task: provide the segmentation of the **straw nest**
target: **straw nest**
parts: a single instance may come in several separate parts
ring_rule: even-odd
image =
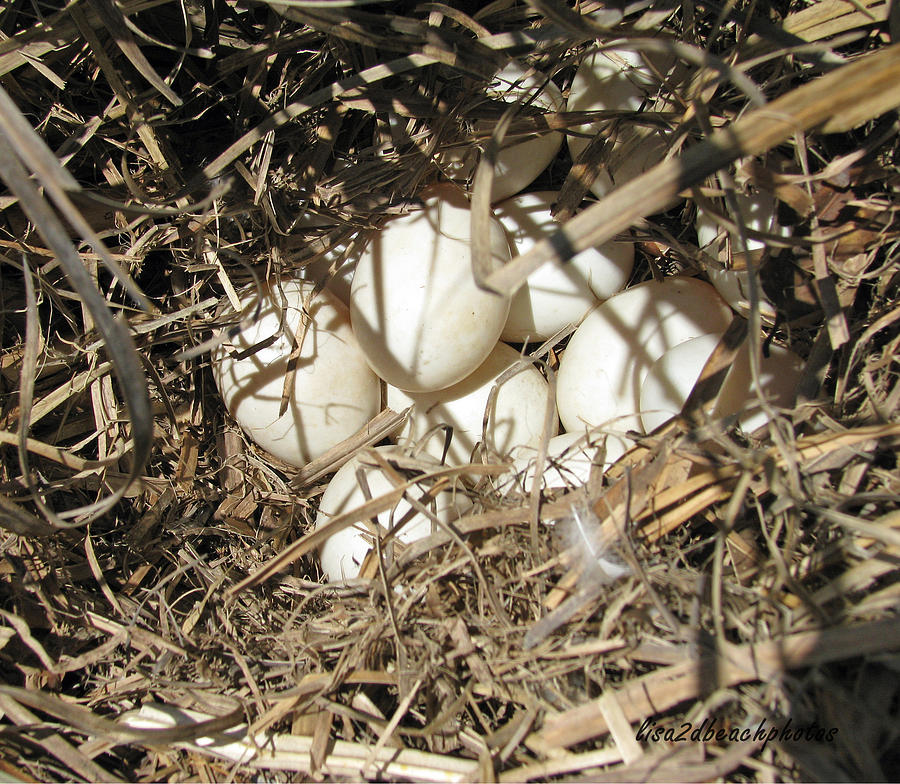
[[[168,0],[8,3],[0,10],[0,112],[2,363],[0,626],[0,769],[7,780],[299,780],[303,779],[534,780],[885,779],[897,771],[900,514],[896,450],[900,429],[896,107],[900,96],[900,19],[883,0],[742,4],[639,1],[630,5],[556,2],[433,3],[175,2]],[[320,582],[311,523],[330,471],[391,432],[398,418],[384,413],[367,431],[301,471],[279,464],[245,440],[218,398],[207,360],[226,296],[254,279],[298,270],[410,207],[424,187],[442,179],[439,153],[451,146],[489,148],[506,105],[484,98],[489,76],[511,58],[551,76],[564,91],[586,50],[614,41],[628,47],[663,46],[690,67],[669,80],[667,108],[624,120],[669,128],[674,144],[661,166],[569,220],[603,158],[603,144],[592,145],[574,169],[563,151],[539,184],[560,190],[559,210],[570,249],[589,246],[636,226],[639,280],[680,270],[704,274],[692,224],[697,204],[750,182],[774,188],[793,237],[766,250],[758,283],[778,296],[779,321],[768,327],[751,313],[747,341],[788,345],[806,361],[795,410],[771,412],[770,426],[752,440],[704,416],[729,349],[722,345],[678,420],[644,439],[606,474],[559,494],[497,492],[506,464],[490,459],[452,471],[411,460],[388,466],[395,483],[425,473],[471,497],[470,513],[348,586]],[[611,585],[598,578],[561,533],[576,509],[631,572]],[[520,110],[506,132],[518,136],[576,127],[586,116]],[[486,281],[509,292],[556,252],[545,243]],[[490,165],[474,176],[475,224],[486,219]],[[538,354],[552,374],[565,339]],[[687,199],[660,213],[680,191]]]

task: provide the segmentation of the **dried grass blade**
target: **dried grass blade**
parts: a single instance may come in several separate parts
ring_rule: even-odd
[[[408,71],[416,70],[437,62],[436,58],[423,54],[414,54],[371,67],[353,76],[321,89],[273,114],[232,144],[214,160],[204,168],[203,174],[206,179],[213,179],[245,152],[269,133],[288,122],[340,96],[365,86]]]
[[[91,573],[99,586],[103,595],[119,616],[125,618],[126,614],[109,584],[106,579],[101,566],[98,560],[94,549],[89,527],[84,536],[84,547]]]
[[[502,784],[516,784],[533,780],[548,781],[550,776],[559,776],[569,773],[583,773],[594,768],[606,767],[622,761],[622,756],[615,747],[577,754],[570,754],[558,753],[546,761],[527,764],[502,772],[497,779]]]
[[[6,71],[2,64],[5,59],[10,62],[10,66],[8,70],[14,70],[17,66],[26,64],[32,67],[54,85],[58,90],[62,91],[66,89],[66,82],[40,60],[39,56],[29,53],[25,47],[21,49],[10,53],[6,55],[0,55],[0,74]],[[9,38],[0,32],[0,41],[10,40]]]
[[[34,636],[26,620],[14,614],[0,609],[0,617],[15,630],[23,644],[30,649],[48,672],[55,673],[59,671],[58,664],[50,656],[44,647]]]
[[[861,2],[848,2],[844,0],[818,0],[820,1],[797,12],[790,14],[784,19],[783,26],[786,32],[802,37],[806,41],[815,41],[864,26],[886,21],[891,3],[886,0],[861,0]]]
[[[262,732],[251,734],[243,724],[226,735],[193,743],[175,742],[192,752],[243,764],[253,769],[294,771],[300,773],[311,773],[313,764],[311,757],[314,739],[308,736],[285,733]],[[478,780],[478,761],[410,749],[398,749],[387,747],[375,752],[376,778],[380,780],[407,780],[429,782],[437,784]],[[357,780],[362,778],[371,752],[371,745],[338,740],[330,743],[318,774],[333,777],[347,777]],[[206,715],[195,711],[187,711],[165,705],[150,704],[124,717],[129,724],[146,727],[171,727],[181,723],[202,721]]]
[[[364,70],[352,76],[321,89],[273,114],[232,144],[203,169],[204,179],[213,179],[271,131],[300,116],[334,99],[350,94],[366,86],[396,75],[423,68],[440,62],[438,57],[422,53],[415,53]],[[479,39],[478,43],[492,50],[501,50],[555,40],[559,34],[559,29],[548,25],[545,29],[502,33]]]
[[[135,345],[128,330],[119,322],[114,319],[104,299],[93,285],[91,278],[71,243],[61,222],[45,201],[20,162],[12,152],[13,146],[0,145],[0,175],[19,199],[25,212],[44,237],[94,318],[117,372],[131,419],[134,449],[129,481],[100,502],[65,513],[68,518],[83,515],[90,519],[94,519],[104,513],[122,498],[131,482],[139,478],[151,452],[153,441],[153,423],[148,391]],[[4,91],[0,88],[0,96],[9,100]],[[4,130],[0,119],[0,134]]]
[[[89,0],[90,4],[98,14],[119,49],[143,77],[169,101],[174,106],[181,106],[183,102],[178,96],[155,71],[136,42],[129,28],[128,21],[117,5],[111,0]]]
[[[860,57],[853,63],[839,68],[780,97],[766,106],[753,110],[731,125],[716,132],[678,157],[663,162],[624,186],[616,189],[593,206],[571,219],[559,230],[490,276],[487,283],[490,288],[512,295],[530,274],[548,261],[561,262],[588,248],[602,244],[644,217],[663,210],[684,190],[724,167],[740,156],[761,154],[801,131],[815,130],[832,133],[851,129],[900,105],[900,43]]]
[[[47,537],[55,533],[56,529],[51,525],[25,510],[5,495],[0,492],[0,526],[21,536]]]
[[[838,525],[844,528],[894,547],[900,547],[900,533],[882,524],[867,521],[851,515],[831,509],[821,507],[811,504],[804,504],[802,508],[806,511]]]
[[[129,645],[139,651],[145,651],[150,648],[155,648],[161,651],[168,651],[178,656],[186,657],[188,653],[184,648],[174,642],[143,628],[133,625],[126,626],[89,610],[85,616],[91,626],[110,635],[125,636]]]
[[[17,447],[19,464],[24,482],[33,499],[40,507],[42,512],[51,519],[35,486],[29,463],[27,443],[30,424],[30,414],[33,407],[34,383],[37,376],[37,366],[39,350],[43,340],[31,270],[26,255],[23,259],[26,307],[26,336],[19,380],[19,403],[20,415],[17,427],[18,441]]]
[[[104,782],[115,782],[122,781],[111,774],[55,732],[42,737],[32,735],[30,740],[40,747],[49,755],[55,758],[65,767],[87,781]],[[14,723],[24,728],[41,725],[40,719],[7,694],[1,693],[8,688],[0,686],[0,709]]]
[[[609,29],[617,24],[623,17],[623,11],[618,8],[601,8],[590,15],[584,15],[573,10],[558,0],[528,0],[528,4],[544,16],[575,36],[588,39],[592,39],[602,35],[611,35]]]
[[[41,139],[35,134],[33,129],[24,116],[10,98],[4,89],[0,89],[0,126],[11,147],[28,167],[47,185],[47,181],[52,181],[61,189],[67,191],[78,191],[80,186],[68,170],[60,166],[56,157]]]
[[[651,541],[655,541],[710,506],[730,496],[741,472],[739,465],[723,465],[696,475],[673,486],[655,487],[652,502],[634,513],[633,521],[642,525],[637,532]],[[839,433],[819,434],[797,440],[793,459],[800,465],[807,465],[839,450],[876,438],[890,438],[900,436],[900,424],[861,427]],[[778,468],[784,470],[786,461],[779,447],[771,447],[767,453],[767,458],[759,461],[755,472],[763,473],[769,459]],[[858,529],[865,525],[864,521],[852,518],[833,521]],[[882,529],[876,527],[875,531],[880,533]],[[882,534],[890,538],[891,533]]]
[[[106,247],[70,199],[68,193],[80,191],[79,185],[34,130],[4,89],[0,85],[0,137],[5,137],[10,150],[14,150],[18,158],[34,174],[65,218],[96,253],[104,265],[142,309],[152,312],[151,304],[131,278],[115,261]],[[21,196],[8,182],[15,195],[21,200]],[[27,216],[40,227],[26,209]],[[65,237],[68,245],[67,233],[63,231],[61,236]],[[65,269],[66,261],[59,259]]]
[[[494,268],[494,258],[491,227],[492,216],[490,204],[494,174],[503,140],[518,109],[519,105],[514,105],[505,111],[493,131],[476,171],[470,213],[471,218],[472,256],[472,270],[476,284],[491,291],[486,282]]]
[[[591,582],[578,587],[576,591],[557,607],[535,622],[525,635],[522,642],[523,649],[527,651],[532,649],[568,622],[579,612],[601,596],[606,586],[601,583]]]
[[[221,732],[243,722],[245,716],[243,708],[237,708],[224,716],[212,718],[191,725],[159,730],[137,729],[102,718],[86,708],[38,690],[32,690],[0,684],[0,694],[7,696],[20,703],[58,718],[82,732],[107,738],[117,743],[140,742],[154,745],[189,741]]]
[[[356,433],[346,439],[300,469],[290,482],[293,487],[300,488],[307,486],[329,473],[335,471],[362,448],[373,445],[398,430],[405,420],[409,409],[397,413],[390,409],[386,409],[377,415]]]
[[[111,362],[99,362],[93,367],[76,374],[67,381],[43,396],[34,406],[29,416],[32,426],[44,418],[65,401],[85,391],[93,381],[111,370],[113,366]],[[97,465],[106,464],[106,461],[96,461]],[[16,413],[14,409],[12,416]]]

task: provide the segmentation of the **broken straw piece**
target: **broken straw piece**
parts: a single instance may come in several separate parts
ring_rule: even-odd
[[[320,770],[323,775],[354,778],[376,778],[380,780],[411,780],[438,784],[476,780],[480,769],[478,761],[458,758],[410,749],[374,748],[370,745],[337,740],[332,742]],[[208,738],[175,743],[178,747],[262,769],[312,773],[311,754],[313,741],[312,737],[282,733],[260,732],[253,739],[247,735],[247,724],[239,724],[227,732]],[[138,710],[129,712],[119,717],[122,723],[137,729],[167,729],[184,726],[187,732],[191,725],[214,718],[207,714],[158,703],[146,703]]]

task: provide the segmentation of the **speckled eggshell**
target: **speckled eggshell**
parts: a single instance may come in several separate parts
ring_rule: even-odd
[[[623,288],[633,268],[634,246],[628,242],[609,242],[598,248],[592,248],[579,253],[567,263],[560,265],[548,263],[540,267],[514,295],[502,337],[506,341],[544,340],[570,324],[578,324],[592,307]],[[552,192],[535,192],[516,196],[497,205],[495,215],[509,233],[516,254],[525,253],[537,242],[558,229],[559,225],[551,215],[551,208],[558,194]]]
[[[448,464],[457,465],[468,462],[477,443],[482,440],[482,424],[491,389],[499,375],[519,361],[519,353],[500,342],[477,370],[464,380],[448,389],[430,393],[405,393],[389,385],[387,395],[387,405],[397,412],[413,405],[408,424],[401,437],[405,442],[417,442],[434,427],[444,424],[453,426],[454,432],[447,458]],[[528,366],[500,386],[488,430],[489,448],[501,457],[508,455],[514,447],[526,445],[536,446],[540,440],[545,412],[550,393],[547,382],[536,368]],[[425,451],[440,459],[443,446],[443,432],[439,431],[426,441]],[[554,435],[558,425],[554,422]]]
[[[304,465],[358,430],[376,414],[380,407],[380,388],[378,379],[367,364],[352,332],[347,309],[329,292],[322,292],[313,299],[309,311],[312,321],[305,336],[287,409],[283,417],[278,415],[293,337],[300,322],[303,299],[314,287],[308,282],[293,279],[281,281],[281,293],[275,283],[264,286],[261,312],[256,319],[213,353],[211,362],[214,378],[227,408],[250,438],[277,458],[296,466]],[[250,288],[241,293],[244,319],[253,317],[258,301],[256,289]],[[273,338],[272,342],[250,354],[248,349]],[[284,329],[278,332],[283,312]]]
[[[353,330],[373,371],[390,384],[409,391],[424,392],[447,388],[471,374],[487,357],[500,335],[509,310],[509,299],[484,291],[475,284],[471,264],[470,208],[467,201],[454,186],[443,186],[427,199],[426,208],[392,220],[372,238],[358,262],[351,290],[350,310]],[[498,268],[510,258],[507,236],[498,221],[490,221],[492,259]]]
[[[641,429],[639,392],[641,383],[652,364],[670,348],[699,335],[724,333],[731,320],[731,311],[710,284],[688,277],[673,277],[657,281],[644,282],[610,298],[589,314],[573,335],[562,357],[557,377],[557,402],[561,419],[567,431],[580,431],[585,427],[612,425],[618,430]]]
[[[316,521],[316,529],[321,528],[336,516],[346,514],[367,502],[357,478],[357,472],[362,466],[371,499],[392,491],[394,487],[380,469],[357,456],[346,462],[330,481],[321,499]],[[370,523],[367,519],[340,531],[328,538],[319,550],[320,562],[323,573],[329,582],[340,582],[357,578],[362,564],[373,543],[373,532]],[[428,508],[444,523],[456,520],[463,505],[451,490],[439,494]],[[403,527],[396,537],[401,543],[408,544],[431,534],[433,522],[426,516],[417,512]],[[379,514],[377,519],[382,537],[411,510],[411,505],[402,499],[394,507]],[[392,447],[381,447],[376,450],[388,459],[396,450]],[[419,490],[417,485],[411,492],[419,497],[428,489],[424,484]]]
[[[505,142],[498,156],[491,188],[491,201],[496,202],[505,199],[523,189],[536,179],[553,160],[562,145],[563,135],[558,132],[551,132],[520,142],[511,139]],[[551,112],[563,111],[565,102],[558,87],[544,76],[528,75],[526,71],[512,62],[497,73],[488,92],[490,97],[513,103],[520,100],[530,107]],[[458,180],[469,179],[474,175],[479,158],[474,148],[451,148],[438,155],[438,162],[446,175]]]

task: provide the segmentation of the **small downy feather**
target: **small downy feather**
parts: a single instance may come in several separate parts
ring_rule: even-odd
[[[582,502],[572,506],[571,516],[561,519],[558,525],[567,549],[573,556],[573,565],[581,565],[580,584],[591,583],[598,585],[606,585],[631,574],[631,570],[614,549],[614,540],[605,533],[599,519],[587,503]]]
[[[552,611],[536,622],[523,638],[523,648],[527,650],[534,647],[566,623],[577,613],[597,600],[603,593],[604,587],[630,574],[632,570],[621,559],[614,549],[614,539],[605,533],[599,519],[586,502],[571,506],[571,515],[558,521],[559,531],[564,540],[567,552],[571,557],[571,566],[578,572],[577,585],[571,595]]]

